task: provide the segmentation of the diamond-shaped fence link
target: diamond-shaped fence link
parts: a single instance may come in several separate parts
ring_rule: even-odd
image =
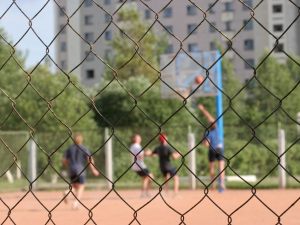
[[[42,223],[50,224],[166,224],[175,221],[174,224],[257,224],[270,220],[274,224],[299,224],[300,219],[295,211],[299,210],[300,194],[288,189],[279,193],[288,195],[292,192],[292,197],[283,197],[274,190],[262,191],[262,188],[278,188],[278,179],[299,191],[300,157],[299,132],[299,97],[300,67],[298,55],[299,1],[243,0],[218,0],[214,1],[170,0],[159,1],[149,0],[122,1],[110,0],[49,0],[41,1],[39,9],[34,12],[25,11],[21,0],[7,0],[1,8],[0,23],[10,23],[6,19],[11,12],[18,14],[24,27],[17,40],[11,41],[2,30],[0,36],[0,64],[1,124],[0,141],[1,169],[0,220],[2,224]],[[152,184],[151,195],[140,198],[127,190],[139,187],[140,178],[131,170],[137,165],[141,169],[139,154],[152,155],[159,152],[149,151],[157,145],[158,138],[164,143],[164,133],[168,134],[167,145],[174,158],[174,167],[160,175],[159,166],[156,159],[145,159],[148,167],[154,176],[147,172],[141,175],[143,180]],[[196,64],[202,72],[203,80],[196,84],[196,88],[184,93],[164,75],[181,54]],[[29,36],[34,38],[31,44],[38,46],[43,53],[37,64],[29,68],[25,64],[26,58],[17,49]],[[42,14],[51,14],[50,5],[55,11],[56,33],[48,43],[44,39],[44,35],[35,25]],[[214,118],[214,98],[197,96],[204,82],[210,82],[222,94],[224,110]],[[210,136],[215,123],[224,118],[224,152],[218,152]],[[197,60],[194,53],[218,50],[221,54],[211,66]],[[171,184],[175,186],[180,176],[180,189],[187,189],[195,181],[198,190],[185,190],[174,196],[164,190]],[[221,62],[223,67],[223,87],[210,77],[214,66]],[[135,154],[130,147],[130,138],[137,133],[143,138],[142,148]],[[215,152],[220,170],[213,174],[212,165],[207,159],[207,151]],[[89,169],[98,177],[94,178],[88,174],[87,186],[93,190],[82,195],[86,174]],[[80,211],[67,211],[63,203],[75,198],[73,207]],[[165,65],[160,65],[159,59],[162,54],[170,55],[170,61]],[[74,162],[78,164],[75,175],[64,172]],[[161,98],[161,89],[169,90],[173,99]],[[36,212],[27,220],[19,219],[31,210]],[[272,220],[255,218],[258,211]],[[53,190],[64,190],[64,194],[57,196]],[[149,218],[143,214],[148,210],[154,212]],[[218,183],[220,193],[214,190],[215,183]],[[81,144],[81,137],[91,152]],[[223,176],[226,171],[226,186],[225,190]],[[56,57],[51,50],[55,45]],[[240,189],[245,189],[239,197]],[[282,199],[289,201],[281,204]]]

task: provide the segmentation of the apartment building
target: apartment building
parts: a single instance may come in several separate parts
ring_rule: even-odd
[[[154,23],[153,29],[160,33],[165,33],[168,40],[168,46],[165,54],[171,54],[177,52],[181,45],[188,52],[193,52],[215,50],[218,44],[222,45],[224,49],[230,48],[225,56],[231,59],[238,77],[242,81],[248,79],[254,74],[251,65],[256,65],[265,51],[272,50],[276,44],[273,55],[283,61],[286,57],[283,51],[293,55],[300,55],[300,49],[298,44],[299,34],[299,22],[294,22],[298,15],[298,10],[291,1],[279,0],[243,0],[244,4],[237,0],[221,0],[217,1],[205,0],[175,0],[171,2],[167,0],[130,0],[126,1],[118,0],[71,0],[58,0],[59,7],[56,7],[56,30],[59,34],[56,43],[56,59],[59,66],[64,70],[77,75],[81,83],[87,86],[92,86],[101,82],[101,78],[106,65],[105,59],[113,53],[109,44],[118,30],[114,25],[110,23],[111,19],[116,20],[118,16],[115,12],[122,4],[137,8],[143,18],[149,26]],[[91,49],[99,58],[90,53]]]

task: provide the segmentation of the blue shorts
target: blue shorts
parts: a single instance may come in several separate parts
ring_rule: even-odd
[[[161,168],[161,171],[164,177],[166,177],[169,173],[171,177],[172,177],[176,175],[176,168],[172,167],[173,168]]]
[[[215,149],[211,149],[211,147],[208,152],[208,154],[209,162],[213,162],[217,160],[218,161],[224,160],[223,151],[223,149],[219,148]]]
[[[70,179],[71,184],[77,183],[82,184],[84,184],[86,179],[84,175],[72,175],[71,174]]]
[[[134,171],[141,177],[149,177],[150,175],[150,171],[146,168],[138,171]]]

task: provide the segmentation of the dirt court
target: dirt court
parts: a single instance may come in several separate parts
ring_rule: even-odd
[[[0,224],[47,224],[54,224],[49,219],[51,210],[51,220],[56,224],[68,225],[83,224],[95,224],[112,225],[133,224],[152,225],[171,225],[179,224],[184,219],[184,224],[225,225],[275,225],[278,221],[277,215],[283,214],[281,218],[281,224],[288,225],[300,225],[300,202],[298,202],[300,195],[300,190],[295,189],[293,190],[257,190],[256,197],[252,197],[251,190],[228,190],[223,193],[219,193],[215,191],[210,191],[206,197],[203,190],[192,191],[182,190],[179,196],[173,197],[172,193],[155,196],[155,192],[152,191],[153,199],[150,203],[151,198],[140,198],[140,192],[136,190],[117,192],[132,208],[125,204],[115,192],[109,193],[103,190],[99,191],[85,191],[82,202],[88,208],[93,208],[90,212],[82,206],[77,210],[72,209],[73,196],[68,197],[69,203],[60,202],[63,195],[61,192],[35,192],[26,194],[25,192],[11,193],[0,193]],[[138,210],[137,215],[137,221],[133,221],[134,215],[134,210]],[[34,195],[42,202],[49,212],[35,199]],[[9,219],[9,212],[8,207],[11,208],[16,204],[18,205],[12,209]],[[106,194],[107,196],[103,201],[97,204]],[[174,208],[176,212],[169,208],[167,204]],[[240,206],[249,200],[247,204],[240,208]],[[258,198],[265,203],[267,207],[260,202]],[[196,206],[194,205],[202,199],[204,199]],[[181,219],[180,213],[186,215]],[[288,211],[285,210],[295,203]],[[90,216],[92,216],[93,221],[89,221]],[[187,211],[194,206],[195,206],[191,211]],[[216,203],[221,209],[217,208]],[[58,206],[53,210],[56,205]]]

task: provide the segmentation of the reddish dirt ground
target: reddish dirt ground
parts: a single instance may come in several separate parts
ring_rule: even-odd
[[[61,192],[36,192],[27,194],[22,192],[14,193],[0,193],[0,224],[11,224],[46,224],[50,218],[55,224],[69,225],[82,224],[89,224],[118,225],[133,223],[131,224],[154,225],[171,225],[179,224],[182,218],[185,224],[224,225],[275,225],[278,221],[278,216],[282,215],[280,218],[281,224],[288,225],[299,225],[300,223],[300,190],[257,190],[256,196],[253,196],[250,190],[228,190],[223,193],[219,193],[215,191],[210,191],[206,197],[203,190],[192,191],[184,190],[180,192],[179,196],[173,197],[171,193],[168,195],[163,194],[163,199],[159,194],[150,202],[151,198],[140,198],[140,192],[136,190],[126,191],[118,191],[119,195],[124,198],[128,205],[125,204],[115,192],[111,192],[102,202],[98,202],[108,193],[104,190],[98,191],[85,191],[82,202],[86,207],[91,209],[90,214],[88,210],[82,206],[77,210],[72,209],[73,196],[69,195],[68,199],[69,203],[60,202],[63,196]],[[138,210],[137,215],[137,221],[133,221],[134,217],[134,210]],[[44,206],[43,206],[35,199],[38,198]],[[203,198],[199,205],[194,205]],[[174,208],[176,211],[169,208],[167,204]],[[12,209],[10,215],[8,207]],[[154,198],[155,193],[153,190],[152,194]],[[264,201],[264,205],[259,201]],[[193,210],[188,210],[194,206]],[[181,219],[181,214],[185,214]],[[90,216],[93,221],[89,221]],[[48,224],[53,224],[50,220]],[[241,205],[248,201],[244,206]],[[49,213],[51,210],[51,217]]]

